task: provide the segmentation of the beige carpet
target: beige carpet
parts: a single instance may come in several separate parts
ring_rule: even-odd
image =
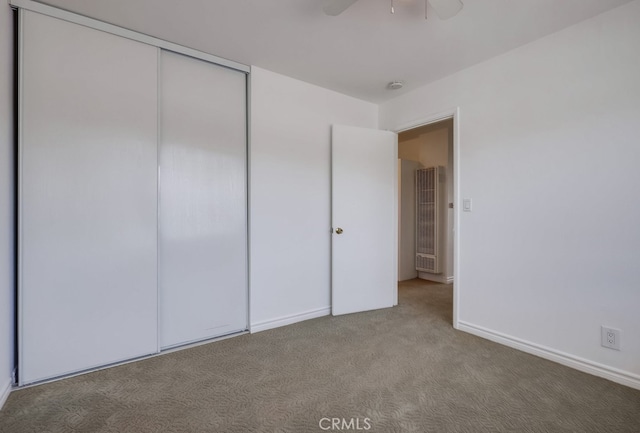
[[[226,432],[302,432],[349,431],[404,432],[640,432],[640,392],[452,329],[452,286],[422,283],[416,280],[401,284],[398,308],[336,317],[325,317],[253,335],[246,335],[12,393],[0,415],[0,433],[44,432]],[[331,431],[331,418],[344,418],[347,424],[336,424]]]

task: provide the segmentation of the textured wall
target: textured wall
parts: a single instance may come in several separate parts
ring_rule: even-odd
[[[640,252],[640,203],[637,199],[640,124],[640,58],[638,54],[640,1],[635,1],[463,71],[388,102],[380,107],[381,128],[392,128],[409,120],[460,107],[460,198],[473,198],[473,212],[460,214],[460,255],[458,288],[460,321],[550,352],[588,368],[602,366],[600,371],[640,386],[640,315],[636,312],[640,301],[640,269],[636,262]],[[622,329],[621,352],[600,347],[600,325]]]
[[[251,76],[250,216],[250,244],[251,324],[265,326],[269,323],[301,314],[326,312],[330,305],[330,133],[333,123],[375,128],[378,122],[376,105],[353,98],[258,68],[253,66]]]

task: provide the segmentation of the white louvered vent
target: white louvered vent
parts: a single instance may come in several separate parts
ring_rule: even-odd
[[[443,179],[441,175],[439,167],[425,168],[416,171],[416,269],[419,271],[433,273],[440,273],[439,246],[438,226],[439,222],[439,208],[442,194],[440,190]]]
[[[436,256],[430,256],[422,255],[418,254],[416,258],[416,269],[425,272],[432,272],[437,269]]]

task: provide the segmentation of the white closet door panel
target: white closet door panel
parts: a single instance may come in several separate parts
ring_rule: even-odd
[[[160,172],[160,340],[163,348],[244,330],[247,326],[246,152],[246,79],[245,74],[182,55],[163,51],[161,56],[161,123]]]
[[[24,384],[157,352],[157,49],[146,45],[35,13],[22,11],[22,41],[20,179],[20,382]]]

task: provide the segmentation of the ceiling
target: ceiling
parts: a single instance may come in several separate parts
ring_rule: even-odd
[[[360,0],[338,17],[329,17],[322,12],[325,0],[46,0],[45,3],[249,65],[257,66],[365,100],[379,103],[576,23],[623,4],[631,0],[463,0],[464,8],[456,17],[441,21],[432,10],[428,10],[429,20],[424,20],[424,0],[395,0],[395,14],[390,14],[390,0]],[[406,81],[403,90],[388,90],[385,85],[392,80]]]

